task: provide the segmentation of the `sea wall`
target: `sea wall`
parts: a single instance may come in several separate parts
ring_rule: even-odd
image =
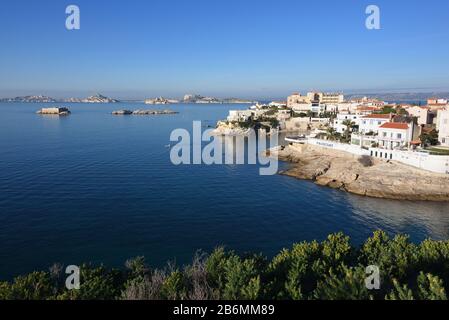
[[[369,155],[373,157],[385,160],[391,160],[400,162],[414,167],[433,172],[440,173],[449,174],[449,156],[435,155],[431,155],[427,153],[407,151],[392,150],[388,150],[376,148],[369,148]]]
[[[380,160],[387,161],[395,161],[424,170],[437,173],[449,174],[449,156],[431,155],[427,153],[411,151],[391,150],[376,148],[363,149],[358,146],[331,141],[318,139],[308,139],[307,144],[324,148],[329,149],[347,152],[355,155],[362,156],[364,155],[373,157]]]

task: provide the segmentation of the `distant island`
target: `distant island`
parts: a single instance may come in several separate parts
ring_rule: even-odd
[[[43,95],[34,95],[20,96],[12,98],[0,98],[0,102],[7,103],[114,103],[123,102],[123,101],[111,98],[100,94],[95,95],[84,98],[55,98]],[[247,104],[256,103],[256,101],[246,99],[234,98],[224,98],[208,97],[196,94],[187,94],[181,99],[166,98],[161,96],[154,98],[148,98],[143,100],[144,104],[158,105],[184,103],[193,104],[191,103],[202,104]]]
[[[189,103],[208,104],[214,104],[218,103],[225,104],[225,103],[230,104],[234,103],[247,104],[256,103],[256,101],[249,100],[245,99],[231,98],[227,98],[221,99],[213,97],[206,97],[196,94],[186,94],[181,102],[185,103]]]
[[[83,99],[75,98],[70,98],[65,100],[64,102],[81,103],[117,103],[121,101],[104,96],[100,94],[96,94],[98,95],[90,96],[88,97]]]
[[[117,110],[112,112],[112,115],[161,115],[174,114],[178,114],[178,112],[177,111],[169,110],[136,110],[132,111],[130,110],[124,109],[122,110]]]
[[[249,100],[245,99],[233,98],[226,98],[222,99],[214,97],[208,97],[196,94],[187,94],[180,100],[176,99],[172,99],[161,97],[145,99],[145,104],[174,104],[178,103],[197,104],[247,104],[256,103],[256,101]]]
[[[351,100],[352,99],[354,100],[366,97],[370,99],[376,98],[380,100],[388,101],[393,102],[413,102],[411,101],[418,102],[420,101],[425,102],[429,97],[440,96],[449,96],[449,92],[433,91],[435,92],[394,92],[388,93],[390,92],[378,93],[361,93],[355,94],[357,93],[348,94],[347,98]]]
[[[153,98],[147,99],[143,102],[146,104],[172,104],[179,103],[179,100],[173,99],[168,99],[163,97],[159,97],[157,98]]]
[[[66,102],[71,103],[117,103],[121,101],[104,96],[100,94],[95,94],[97,95],[90,96],[86,98],[74,98],[58,99],[42,95],[22,96],[17,97],[13,98],[4,98],[0,99],[0,102],[23,103],[62,103]]]
[[[51,103],[58,102],[58,101],[58,100],[47,96],[39,95],[37,96],[23,96],[12,98],[2,98],[1,97],[0,102],[9,102],[28,103]],[[59,101],[59,102],[63,102],[61,101]]]

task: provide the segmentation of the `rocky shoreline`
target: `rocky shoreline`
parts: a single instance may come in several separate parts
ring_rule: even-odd
[[[280,174],[300,179],[313,180],[317,185],[325,186],[363,196],[390,199],[420,201],[449,201],[449,176],[430,172],[411,167],[400,163],[375,159],[365,156],[359,156],[348,153],[305,144],[302,144],[277,147],[269,150],[270,156],[278,156],[279,160],[291,162],[293,166]]]
[[[219,121],[216,127],[213,131],[213,135],[222,136],[247,136],[250,134],[251,130],[250,128],[243,128],[236,124],[230,123],[223,121]]]

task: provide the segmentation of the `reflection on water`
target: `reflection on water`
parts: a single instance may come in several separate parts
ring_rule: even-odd
[[[422,229],[422,233],[434,239],[445,239],[449,238],[449,204],[444,202],[440,203],[432,202],[422,202],[387,200],[348,195],[347,199],[353,210],[354,215],[359,218],[361,224],[378,227],[394,233],[401,232],[406,233],[411,227]]]

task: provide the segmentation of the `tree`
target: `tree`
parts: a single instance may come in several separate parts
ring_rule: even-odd
[[[427,131],[423,132],[420,136],[421,143],[423,147],[432,146],[434,146],[438,144],[438,131],[434,129],[430,131],[431,132]]]
[[[388,114],[392,113],[396,114],[397,112],[396,108],[392,106],[388,105],[387,105],[383,107],[381,111],[380,111],[376,113],[383,114]]]
[[[434,276],[431,274],[425,274],[421,271],[417,280],[418,290],[419,296],[421,300],[447,300],[445,289],[443,285],[443,281],[436,276]]]
[[[349,139],[350,135],[350,134],[355,126],[356,126],[355,122],[354,122],[349,119],[342,121],[342,124],[346,127],[344,137],[346,138],[344,139]]]
[[[332,127],[328,127],[326,131],[327,131],[326,136],[328,140],[336,140],[338,132],[337,134],[336,130]]]

